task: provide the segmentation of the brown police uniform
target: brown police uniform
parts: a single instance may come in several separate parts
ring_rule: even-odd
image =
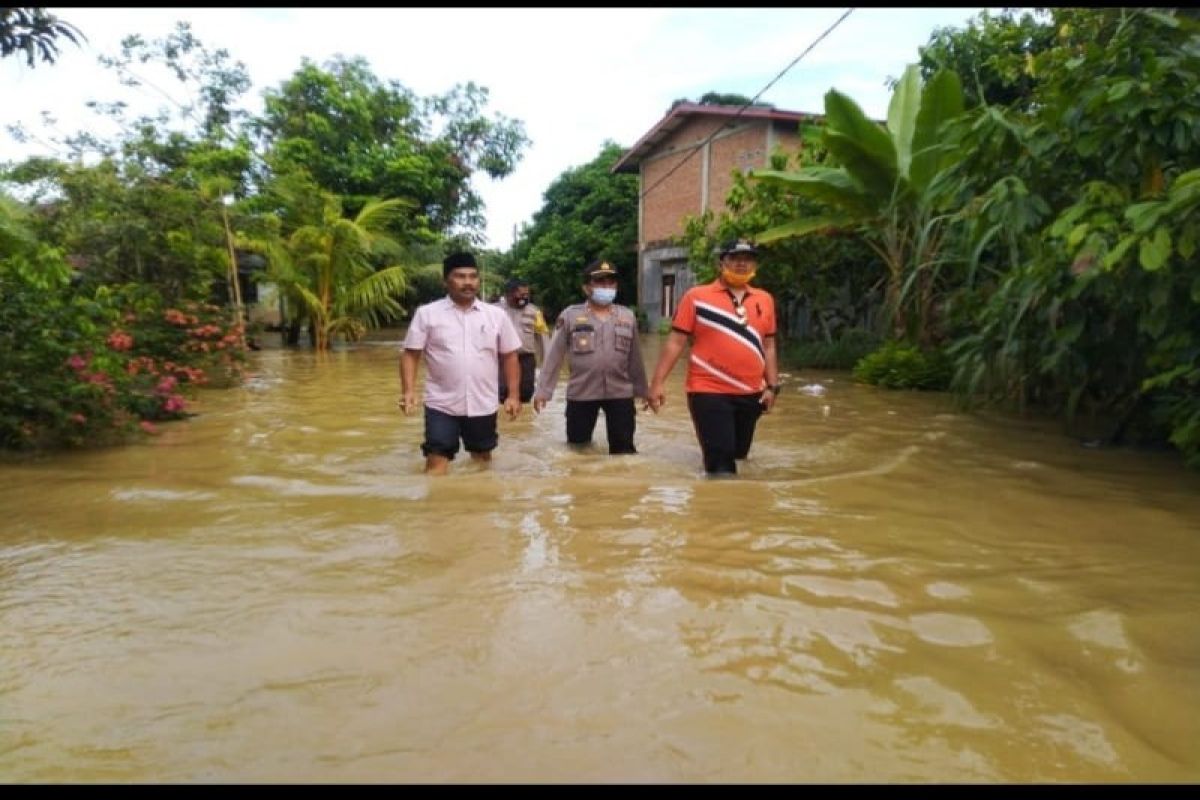
[[[503,295],[495,304],[505,311],[521,339],[522,343],[518,353],[518,359],[520,367],[520,399],[522,403],[528,403],[534,391],[537,360],[545,361],[545,338],[549,331],[539,308],[531,302],[522,308],[510,306]],[[501,365],[499,383],[499,399],[502,404],[507,397],[507,386]]]
[[[534,396],[548,401],[552,396],[564,358],[569,363],[570,377],[566,388],[568,441],[574,444],[590,443],[599,410],[604,410],[610,453],[635,453],[632,439],[636,428],[634,398],[647,396],[648,384],[639,342],[636,319],[632,311],[623,305],[611,304],[607,314],[595,315],[587,302],[566,307],[558,318]]]

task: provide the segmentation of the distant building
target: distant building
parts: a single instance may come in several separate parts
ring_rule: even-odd
[[[638,305],[645,314],[650,328],[655,329],[662,318],[672,318],[679,297],[696,282],[684,248],[678,246],[678,238],[684,231],[684,218],[712,209],[715,214],[724,210],[734,168],[744,173],[767,166],[769,155],[778,148],[793,154],[801,149],[804,129],[819,124],[822,116],[755,106],[747,107],[678,103],[614,165],[611,172],[635,172],[639,173],[638,268]]]
[[[247,321],[251,326],[274,330],[282,326],[284,305],[279,288],[276,284],[260,280],[268,262],[262,255],[239,249],[236,254],[239,289]],[[233,300],[230,296],[228,278],[224,276],[213,281],[210,300],[219,305],[232,307]]]

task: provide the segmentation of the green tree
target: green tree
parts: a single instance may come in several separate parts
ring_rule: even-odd
[[[43,8],[0,8],[0,58],[17,53],[24,53],[28,67],[34,67],[39,56],[44,63],[52,63],[59,57],[58,38],[66,39],[79,46],[79,39],[87,39],[75,26],[60,19]]]
[[[430,240],[460,225],[478,239],[483,229],[482,201],[469,184],[478,170],[494,178],[506,177],[515,168],[528,141],[521,122],[497,115],[489,119],[483,115],[489,91],[472,83],[431,98],[421,98],[396,81],[381,81],[362,58],[347,59],[338,57],[321,68],[307,60],[281,87],[265,92],[265,111],[255,122],[268,166],[277,174],[305,169],[322,189],[342,197],[347,213],[354,214],[370,197],[405,198],[414,202],[414,213],[398,219],[397,237]]]
[[[155,120],[144,116],[131,127],[135,129],[149,125],[160,130],[182,132],[185,139],[200,138],[210,143],[239,138],[239,126],[249,115],[237,107],[238,99],[250,89],[251,80],[243,62],[232,60],[231,54],[223,48],[210,50],[192,32],[190,23],[180,21],[166,37],[148,40],[137,34],[123,38],[119,55],[100,57],[100,63],[116,72],[123,85],[150,91],[168,103],[169,112],[178,118],[173,125],[169,115],[160,114]],[[147,75],[146,65],[160,67],[178,83],[174,91],[157,83]],[[123,103],[92,105],[120,120],[123,115]]]
[[[1043,12],[1018,12],[1013,9],[1002,9],[997,14],[984,10],[963,29],[946,27],[935,29],[928,42],[918,49],[921,74],[927,80],[942,70],[952,71],[962,78],[965,107],[970,108],[983,104],[1029,109],[1036,84],[1034,57],[1053,46],[1056,38],[1055,28]]]
[[[278,284],[294,309],[309,322],[317,351],[327,351],[335,334],[354,342],[383,319],[395,317],[402,311],[399,300],[407,287],[406,267],[394,263],[376,271],[375,263],[399,258],[401,246],[387,234],[395,217],[406,209],[406,202],[400,199],[368,201],[352,219],[346,219],[338,197],[298,181],[274,189],[290,206],[292,224],[287,230],[268,230],[265,235],[241,237],[238,244],[267,257],[266,279]]]
[[[616,143],[607,141],[598,156],[587,164],[564,172],[546,190],[542,207],[534,214],[532,224],[523,229],[511,252],[512,272],[528,279],[549,320],[565,306],[581,301],[582,268],[596,258],[608,259],[619,271],[619,297],[629,304],[636,298],[638,179],[633,175],[612,173],[611,168],[625,151]]]
[[[161,132],[155,125],[142,124],[121,144],[122,153],[104,157],[95,164],[32,158],[8,171],[4,178],[24,186],[30,200],[43,208],[37,218],[39,235],[65,249],[83,269],[80,276],[87,286],[133,282],[157,286],[166,300],[205,299],[226,268],[226,243],[220,205],[200,191],[205,183],[218,180],[231,187],[239,186],[250,168],[251,154],[243,143],[231,147]]]
[[[943,71],[922,88],[916,64],[908,66],[890,101],[886,129],[869,119],[854,101],[834,89],[826,93],[824,144],[840,167],[812,166],[793,172],[758,170],[752,177],[820,201],[835,210],[831,214],[805,215],[759,234],[759,241],[765,243],[839,230],[859,233],[884,263],[887,276],[886,304],[897,338],[911,337],[926,344],[934,332],[932,315],[935,279],[941,266],[943,240],[948,229],[947,194],[944,178],[961,153],[947,137],[945,122],[962,114],[962,95],[956,74]]]
[[[1200,464],[1200,293],[1195,257],[1198,237],[1195,172],[1200,166],[1200,48],[1200,27],[1194,17],[1171,9],[1054,9],[1055,45],[1034,57],[1033,72],[1038,78],[1029,115],[989,109],[979,114],[966,141],[963,175],[979,222],[976,250],[995,259],[997,270],[985,293],[965,303],[961,334],[954,347],[959,391],[1038,405],[1064,415],[1071,428],[1084,411],[1108,439],[1165,429],[1188,458]]]
[[[237,195],[246,193],[253,156],[248,140],[236,131],[238,116],[232,105],[250,84],[243,66],[222,50],[211,51],[195,38],[185,22],[164,39],[124,38],[119,55],[100,59],[128,86],[152,86],[169,104],[156,115],[127,119],[123,102],[88,104],[120,125],[112,141],[102,141],[85,131],[63,140],[71,156],[63,160],[34,158],[12,167],[1,178],[23,186],[28,199],[42,210],[34,219],[38,237],[60,247],[79,268],[79,282],[86,292],[100,286],[133,282],[155,287],[165,301],[206,300],[227,272],[229,258],[221,205],[201,189],[216,181]],[[144,77],[155,68],[180,81],[174,93],[194,99],[177,103],[172,92]]]

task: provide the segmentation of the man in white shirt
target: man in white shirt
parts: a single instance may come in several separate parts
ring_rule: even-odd
[[[402,395],[398,404],[406,416],[416,409],[416,373],[421,354],[425,356],[427,373],[424,388],[425,438],[421,448],[426,458],[425,472],[445,475],[461,443],[474,461],[489,461],[497,442],[497,398],[499,394],[499,378],[496,367],[499,358],[508,390],[503,406],[510,419],[515,419],[520,412],[518,351],[522,341],[504,310],[478,299],[480,280],[475,258],[469,253],[454,253],[443,261],[443,274],[448,296],[419,307],[410,323],[400,360]]]

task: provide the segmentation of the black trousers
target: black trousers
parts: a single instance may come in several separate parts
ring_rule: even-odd
[[[736,460],[746,458],[751,446],[757,422],[762,413],[761,393],[741,395],[710,393],[688,393],[688,406],[702,451],[705,471],[710,474],[737,474]]]
[[[586,444],[591,442],[599,411],[604,410],[609,454],[635,454],[634,437],[636,426],[636,415],[634,398],[595,400],[566,400],[566,421],[567,441],[572,444]]]
[[[534,353],[522,353],[518,353],[518,358],[520,370],[519,395],[521,403],[528,403],[532,398],[535,387],[536,358]],[[501,404],[507,399],[508,393],[503,367],[501,366],[499,372],[499,400]]]

